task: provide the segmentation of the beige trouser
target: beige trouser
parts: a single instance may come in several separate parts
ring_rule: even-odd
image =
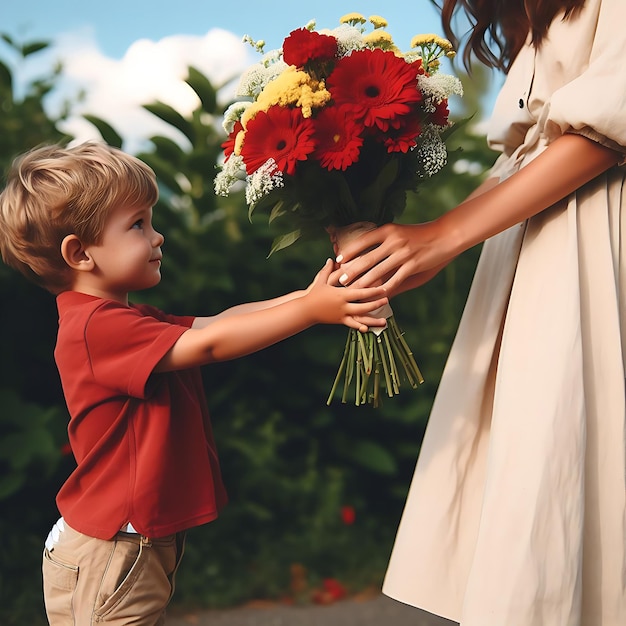
[[[157,626],[165,623],[165,609],[174,591],[174,577],[184,549],[184,533],[157,539],[150,539],[136,534],[120,532],[110,541],[89,537],[74,530],[65,524],[65,530],[52,550],[45,549],[43,557],[43,576],[44,598],[48,620],[52,626],[90,626],[96,624],[119,626],[130,624],[138,626]]]

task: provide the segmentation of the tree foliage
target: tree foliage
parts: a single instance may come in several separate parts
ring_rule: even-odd
[[[60,474],[68,472],[69,458],[62,456],[67,416],[52,355],[55,339],[56,309],[53,297],[39,288],[26,282],[21,276],[0,263],[0,430],[0,533],[4,538],[0,547],[0,623],[8,625],[30,623],[35,624],[42,619],[42,612],[39,569],[42,541],[54,519],[53,486]],[[61,68],[56,68],[47,75],[35,79],[21,89],[15,84],[14,66],[30,62],[31,58],[47,46],[46,42],[18,43],[7,35],[0,34],[7,56],[0,64],[0,163],[3,173],[17,155],[43,143],[65,143],[70,138],[56,127],[62,116],[52,119],[44,110],[44,100],[54,87]]]

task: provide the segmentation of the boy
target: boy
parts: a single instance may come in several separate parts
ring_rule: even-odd
[[[158,195],[154,172],[140,160],[103,144],[89,143],[70,148],[51,146],[33,150],[15,161],[0,199],[0,252],[4,261],[57,296],[59,326],[55,355],[70,416],[68,433],[77,466],[56,496],[61,517],[47,538],[43,561],[44,599],[50,624],[164,624],[165,609],[173,592],[174,575],[182,554],[184,530],[214,520],[226,500],[199,372],[202,364],[236,358],[257,351],[318,323],[341,323],[363,331],[385,323],[366,314],[387,302],[382,289],[335,288],[332,264],[328,261],[308,289],[263,302],[239,305],[213,317],[181,317],[165,314],[150,306],[129,304],[128,293],[159,284],[163,236],[152,228],[152,209]]]

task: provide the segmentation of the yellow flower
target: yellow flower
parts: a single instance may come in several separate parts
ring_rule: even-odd
[[[340,23],[342,24],[346,23],[351,24],[355,26],[358,24],[363,24],[367,22],[366,18],[362,14],[358,13],[348,13],[340,18]]]
[[[395,49],[395,46],[392,37],[388,32],[381,30],[376,30],[363,36],[363,42],[370,47],[377,47],[388,50],[391,49]]]
[[[420,34],[413,37],[410,44],[411,48],[426,46],[433,44],[441,49],[445,53],[453,51],[453,47],[450,41],[435,34]]]
[[[370,24],[371,23],[374,27],[376,29],[381,28],[385,28],[389,25],[386,19],[380,16],[376,15],[373,15],[369,17]]]
[[[245,131],[244,130],[240,130],[237,135],[235,139],[234,148],[234,154],[236,155],[240,155],[244,140],[245,135]]]
[[[245,129],[249,121],[254,118],[259,111],[266,111],[272,106],[277,105],[285,107],[292,106],[300,107],[304,118],[312,117],[312,109],[322,107],[330,100],[331,96],[327,90],[324,81],[319,81],[313,78],[307,73],[290,65],[276,78],[267,84],[254,103],[249,106],[241,117],[241,122]]]

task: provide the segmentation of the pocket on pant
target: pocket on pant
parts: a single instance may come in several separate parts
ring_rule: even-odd
[[[148,556],[142,546],[135,542],[115,540],[104,574],[96,600],[95,613],[100,616],[104,616],[121,603],[132,588],[135,581],[140,574],[145,561]]]
[[[63,562],[56,558],[53,551],[51,552],[46,548],[44,552],[42,566],[44,601],[47,615],[50,622],[56,624],[73,624],[72,609],[72,598],[77,585],[79,568],[75,565]]]
[[[165,551],[168,557],[165,561],[171,561],[170,566],[165,565],[159,545],[143,545],[123,540],[117,540],[105,574],[102,580],[101,591],[98,595],[94,613],[101,621],[116,620],[120,623],[131,623],[139,613],[146,618],[151,618],[155,624],[164,611],[169,601],[171,590],[171,584],[167,576],[175,562],[176,548],[173,541]]]

